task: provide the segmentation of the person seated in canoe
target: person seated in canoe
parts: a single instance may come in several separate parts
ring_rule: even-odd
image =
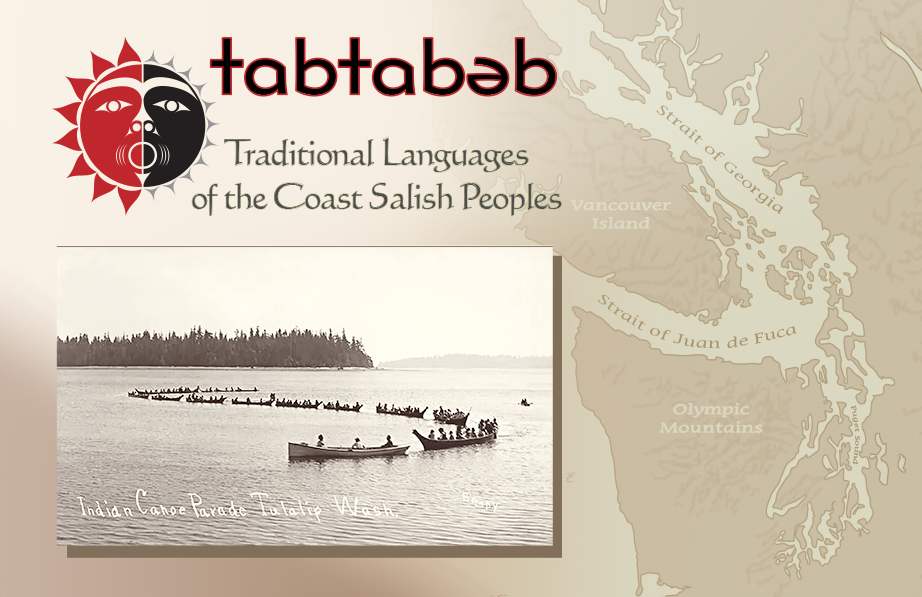
[[[323,436],[322,434],[318,436],[317,447],[323,447],[324,445]]]
[[[432,440],[436,440],[435,430],[430,430],[430,435],[429,433],[428,439]]]
[[[394,447],[394,445],[390,435],[387,435],[386,442],[385,444],[380,447],[384,448]]]
[[[455,439],[453,430],[452,432],[451,430],[449,433],[448,439],[453,441]]]
[[[439,433],[440,435],[438,439],[441,441],[443,440],[447,440],[448,438],[443,428],[439,428]]]
[[[358,437],[356,437],[354,443],[351,447],[351,449],[365,449],[365,446],[363,445]]]

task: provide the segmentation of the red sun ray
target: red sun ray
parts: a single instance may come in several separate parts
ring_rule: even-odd
[[[71,172],[67,177],[91,175],[96,173],[87,163],[82,153],[78,157]]]
[[[132,205],[137,199],[141,193],[141,189],[133,190],[129,190],[118,187],[118,194],[124,207],[126,214]]]
[[[77,79],[66,77],[71,84],[74,91],[78,98],[82,100],[85,93],[88,88],[95,81],[90,79]]]
[[[77,102],[56,109],[54,109],[64,117],[72,124],[77,125],[77,113],[80,106],[82,102]]]
[[[106,71],[115,67],[112,63],[96,55],[91,52],[93,67],[94,78],[97,78]]]
[[[99,197],[108,193],[115,188],[115,185],[110,184],[104,180],[97,174],[94,179],[94,191],[92,201]],[[127,207],[126,210],[127,213]]]
[[[70,131],[63,137],[57,141],[55,143],[76,151],[81,151],[79,144],[77,131],[79,130],[75,128]]]
[[[107,182],[88,162],[81,149],[78,128],[74,128],[55,143],[76,151],[81,152],[77,158],[68,177],[94,175],[92,201],[117,189],[119,198],[124,208],[126,214],[140,196],[143,189],[129,189]],[[67,77],[75,94],[80,101],[54,109],[59,113],[69,122],[74,125],[78,125],[78,116],[84,97],[91,86],[106,72],[116,67],[111,62],[91,52],[93,73],[94,79],[78,78]],[[130,45],[125,38],[118,59],[118,65],[134,62],[141,62],[139,55]]]
[[[128,43],[126,38],[118,58],[118,64],[120,65],[126,62],[140,62],[140,58],[138,55]]]

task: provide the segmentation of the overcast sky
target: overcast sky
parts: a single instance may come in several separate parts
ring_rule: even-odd
[[[58,248],[57,330],[60,337],[82,334],[120,336],[148,331],[185,333],[195,326],[228,334],[257,327],[273,332],[279,329],[346,330],[347,336],[361,338],[374,363],[402,358],[457,353],[527,356],[552,355],[552,251],[545,248]]]

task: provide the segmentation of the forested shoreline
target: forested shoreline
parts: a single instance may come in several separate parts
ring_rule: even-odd
[[[57,365],[64,367],[102,366],[251,367],[373,367],[373,361],[366,353],[361,341],[354,338],[348,339],[344,330],[338,335],[330,331],[317,333],[307,330],[278,331],[271,333],[251,328],[248,333],[238,329],[233,336],[203,330],[197,327],[182,335],[171,332],[167,334],[144,332],[129,336],[111,337],[107,334],[91,338],[84,334],[74,337],[57,338]]]

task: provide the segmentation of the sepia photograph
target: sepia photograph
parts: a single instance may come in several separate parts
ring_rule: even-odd
[[[497,547],[553,546],[555,539],[554,257],[545,247],[369,248],[255,247],[59,247],[57,254],[57,542],[69,546],[386,546]]]

